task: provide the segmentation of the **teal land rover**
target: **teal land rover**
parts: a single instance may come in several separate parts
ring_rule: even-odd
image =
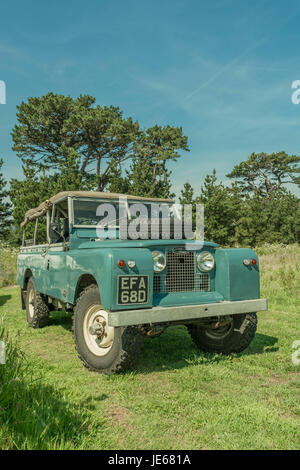
[[[256,253],[247,248],[222,248],[214,243],[174,238],[174,236],[143,239],[124,238],[120,236],[119,194],[96,192],[68,191],[59,193],[26,213],[23,223],[23,241],[18,258],[18,283],[21,289],[22,308],[27,311],[27,321],[32,328],[40,328],[46,325],[51,311],[62,309],[73,314],[73,329],[76,349],[84,365],[91,370],[108,373],[122,371],[131,367],[142,346],[143,336],[154,337],[159,335],[169,326],[181,324],[185,325],[197,347],[204,351],[228,354],[241,351],[248,347],[255,334],[257,322],[256,312],[267,310],[267,301],[260,298],[259,263]],[[114,223],[107,228],[105,236],[99,236],[99,205],[108,203],[115,207],[117,216]],[[126,220],[131,220],[131,207],[138,203],[149,207],[155,203],[173,206],[173,200],[148,198],[126,195]],[[113,236],[107,236],[108,231],[113,230]]]

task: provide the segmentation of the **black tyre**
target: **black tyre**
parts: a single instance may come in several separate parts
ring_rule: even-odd
[[[41,294],[35,290],[33,277],[31,277],[27,284],[26,300],[25,302],[26,306],[27,320],[28,324],[33,328],[41,328],[47,325],[49,316],[49,310],[48,305],[46,301],[46,297]]]
[[[79,296],[74,310],[73,323],[73,329],[76,349],[80,358],[85,366],[90,370],[109,374],[124,371],[132,367],[139,354],[143,343],[143,339],[136,327],[114,327],[108,326],[108,321],[107,312],[102,308],[98,287],[95,285],[90,285],[83,290]]]
[[[226,354],[238,353],[246,349],[254,338],[257,324],[257,318],[256,313],[233,315],[232,320],[226,324],[217,328],[210,329],[195,325],[189,325],[188,330],[195,344],[200,349],[206,352],[214,352]]]

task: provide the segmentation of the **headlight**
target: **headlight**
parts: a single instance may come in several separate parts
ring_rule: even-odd
[[[201,271],[206,272],[211,271],[214,267],[215,263],[213,255],[210,252],[204,251],[197,256],[197,263],[198,267]]]
[[[157,272],[161,272],[166,266],[166,258],[164,254],[162,252],[158,251],[153,251],[152,254],[154,271]]]

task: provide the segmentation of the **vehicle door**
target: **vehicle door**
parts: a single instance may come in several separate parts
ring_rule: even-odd
[[[66,300],[68,279],[66,267],[66,259],[69,246],[69,228],[68,205],[67,198],[62,201],[58,201],[53,205],[52,210],[51,218],[49,226],[49,239],[50,243],[45,257],[47,277],[47,294],[52,297],[64,301]]]
[[[42,293],[46,293],[47,281],[46,263],[45,256],[49,248],[49,244],[47,234],[47,227],[49,219],[49,213],[39,217],[35,220],[34,239],[34,245],[35,255],[30,259],[33,265],[34,271],[34,282],[36,290]]]

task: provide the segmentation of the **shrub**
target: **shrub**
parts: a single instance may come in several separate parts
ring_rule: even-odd
[[[0,287],[3,287],[16,284],[17,274],[17,258],[19,250],[20,249],[16,248],[2,244],[0,246]]]

